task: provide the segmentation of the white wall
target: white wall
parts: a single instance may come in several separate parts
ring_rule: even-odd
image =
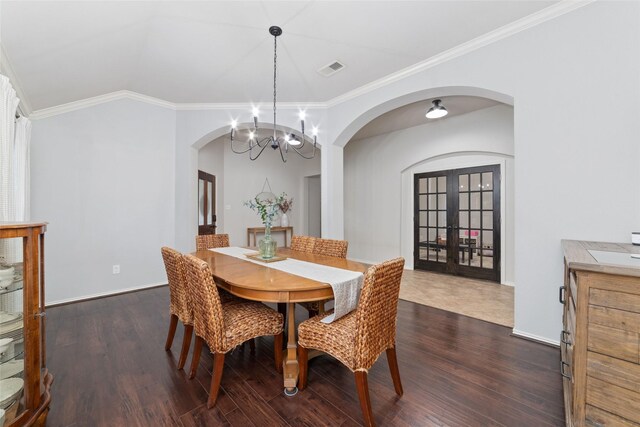
[[[513,109],[508,106],[501,105],[458,116],[452,117],[410,128],[351,142],[346,145],[344,159],[345,205],[345,237],[350,243],[350,257],[372,263],[379,262],[401,255],[407,260],[407,267],[412,268],[413,262],[413,174],[422,172],[480,165],[504,163],[513,156]],[[513,239],[506,239],[503,243],[503,283],[513,283]],[[508,181],[509,175],[502,170],[502,179],[508,191],[503,193],[502,204],[508,212],[513,212],[513,183]],[[503,236],[509,234],[513,237],[513,220],[502,214]]]
[[[557,301],[557,288],[562,282],[561,238],[628,241],[629,231],[640,228],[640,193],[622,184],[639,182],[640,126],[640,3],[608,1],[593,3],[509,37],[416,72],[407,74],[325,108],[308,109],[310,121],[320,125],[322,188],[322,235],[339,238],[343,233],[343,146],[367,121],[397,106],[439,95],[483,95],[491,91],[499,101],[514,103],[515,208],[515,332],[556,343],[561,324],[561,308]],[[81,255],[78,259],[90,265],[79,269],[80,281],[74,288],[116,289],[134,282],[123,275],[106,278],[102,274],[105,258],[109,275],[114,253],[136,249],[141,253],[139,244],[121,247],[110,242],[112,234],[98,230],[120,221],[100,208],[106,199],[108,211],[122,200],[130,203],[132,189],[125,188],[115,195],[112,187],[102,182],[105,173],[119,169],[113,157],[137,148],[115,144],[112,151],[94,149],[115,167],[108,168],[72,141],[83,140],[68,117],[94,117],[96,111],[110,111],[84,132],[101,142],[116,134],[121,141],[144,135],[141,151],[148,152],[151,144],[163,145],[162,155],[143,156],[138,163],[145,170],[175,160],[156,176],[164,184],[152,200],[145,199],[131,210],[155,211],[145,218],[152,223],[142,233],[161,233],[152,244],[156,252],[164,235],[173,236],[160,225],[168,222],[175,232],[175,245],[180,251],[194,248],[197,191],[195,185],[198,162],[197,149],[226,132],[230,118],[249,114],[243,109],[228,110],[164,111],[150,106],[135,118],[108,104],[34,122],[33,217],[65,223],[66,239],[79,235],[77,243],[63,244],[60,236],[51,237],[63,252]],[[60,255],[46,264],[51,265],[48,277],[58,283],[69,277],[71,258]],[[106,194],[96,193],[85,200],[81,178],[104,189]],[[297,128],[296,112],[280,109],[279,121]],[[158,269],[149,268],[149,274],[137,276],[137,284],[152,282]],[[175,151],[164,156],[164,148],[175,134]],[[94,244],[103,233],[107,238],[104,247]],[[82,209],[99,214],[97,224]],[[97,249],[95,254],[83,254],[88,245]],[[53,136],[58,149],[45,145]],[[93,160],[97,173],[85,167]],[[172,214],[154,208],[160,204]],[[73,162],[77,156],[88,163]],[[53,223],[49,235],[57,233]],[[601,104],[614,107],[600,110]],[[153,127],[140,125],[153,121]]]
[[[49,222],[46,238],[46,300],[48,304],[167,282],[159,247],[174,244],[174,164],[175,112],[133,101],[121,100],[35,121],[33,125],[31,157],[32,183],[32,218]],[[112,274],[113,264],[120,264],[121,274]]]
[[[502,40],[388,84],[332,107],[330,112],[331,128],[338,145],[344,144],[369,119],[370,112],[381,114],[408,99],[453,91],[461,87],[481,88],[514,99],[515,210],[515,333],[556,343],[561,324],[561,306],[557,302],[557,288],[562,284],[563,270],[561,244],[563,238],[627,242],[630,230],[640,227],[640,193],[622,184],[639,182],[640,128],[640,2],[607,2],[593,3]],[[339,166],[325,171],[333,175],[341,171]]]
[[[257,213],[244,206],[243,202],[251,199],[261,192],[266,178],[268,178],[273,194],[280,195],[283,191],[290,197],[294,198],[293,208],[288,214],[294,233],[301,234],[306,225],[303,224],[306,216],[304,177],[318,174],[320,170],[320,163],[321,153],[317,150],[315,158],[310,160],[304,159],[293,153],[289,153],[287,162],[283,163],[278,152],[267,148],[257,160],[253,161],[249,160],[248,154],[242,155],[233,153],[227,139],[222,142],[209,143],[224,146],[224,195],[225,219],[223,231],[219,232],[230,234],[230,245],[241,246],[247,245],[247,227],[259,227],[263,226]],[[284,244],[282,233],[275,233],[271,236],[278,241],[279,247]],[[278,217],[274,225],[280,225]]]
[[[216,232],[220,234],[224,232],[224,218],[225,214],[224,205],[224,181],[225,177],[224,172],[224,148],[223,144],[211,142],[198,151],[198,170],[214,175],[216,178],[215,185],[216,227]]]

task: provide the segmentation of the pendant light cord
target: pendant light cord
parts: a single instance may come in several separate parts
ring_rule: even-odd
[[[277,36],[274,36],[274,70],[273,89],[274,87],[273,94],[273,137],[276,141],[276,98],[277,94],[276,89],[277,64]]]

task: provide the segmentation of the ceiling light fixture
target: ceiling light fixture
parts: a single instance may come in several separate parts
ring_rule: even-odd
[[[299,115],[301,126],[301,130],[300,135],[296,135],[292,132],[280,131],[277,130],[276,102],[277,96],[276,83],[277,79],[277,37],[282,34],[282,29],[276,25],[269,28],[269,32],[274,38],[274,58],[273,81],[273,134],[258,140],[258,123],[259,109],[253,106],[253,127],[248,129],[249,136],[245,145],[238,149],[234,144],[237,144],[236,135],[238,128],[237,120],[232,120],[230,135],[232,152],[239,154],[243,154],[249,152],[249,157],[252,161],[257,159],[267,146],[279,151],[283,162],[287,162],[287,155],[290,148],[299,155],[306,159],[310,159],[314,158],[317,145],[317,136],[318,130],[315,126],[312,131],[313,141],[313,149],[310,155],[305,154],[300,151],[304,146],[307,139],[305,136],[305,112],[301,111]]]
[[[440,105],[442,101],[439,99],[437,99],[432,101],[433,106],[427,111],[426,116],[427,118],[432,119],[440,118],[445,116],[449,113],[448,112],[444,106]]]

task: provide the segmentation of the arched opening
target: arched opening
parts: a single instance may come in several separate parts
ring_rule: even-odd
[[[406,267],[413,268],[422,253],[416,242],[424,242],[425,253],[445,250],[443,244],[454,240],[447,227],[461,227],[460,234],[455,236],[457,247],[446,255],[458,266],[465,262],[468,270],[482,266],[481,260],[495,262],[499,269],[494,280],[501,284],[514,285],[514,170],[515,166],[512,99],[506,96],[489,92],[491,98],[463,95],[459,87],[454,91],[455,95],[447,95],[445,88],[423,92],[437,95],[416,101],[415,94],[401,98],[413,101],[398,107],[399,98],[367,111],[356,120],[359,124],[347,126],[341,135],[351,135],[344,145],[345,238],[350,241],[350,256],[371,263],[401,255],[407,260]],[[470,207],[466,207],[467,222],[462,230],[462,223],[426,224],[427,218],[446,221],[449,217],[461,222],[462,215],[451,206],[452,214],[445,209],[422,210],[423,206],[418,207],[418,196],[414,181],[417,175],[429,172],[457,170],[496,164],[500,175],[498,183],[501,197],[498,209],[500,222],[497,229],[483,230],[480,225],[468,222],[477,215]],[[429,121],[423,116],[434,97],[441,98],[450,112],[445,118]],[[507,302],[510,314],[506,324],[513,325],[513,289],[509,289],[511,299]],[[494,234],[498,243],[480,243],[480,238]],[[459,197],[441,192],[437,197]],[[363,125],[364,118],[372,116],[376,117]],[[431,229],[435,232],[432,240],[428,236]],[[483,218],[484,213],[478,208],[478,217]],[[472,93],[476,94],[484,92],[475,88]],[[426,194],[419,197],[427,199]]]
[[[234,153],[231,149],[227,126],[207,133],[192,144],[197,156],[197,167],[193,174],[199,171],[215,176],[215,186],[216,232],[229,234],[232,246],[246,246],[254,243],[247,241],[247,227],[262,227],[259,216],[243,204],[261,191],[267,179],[273,193],[277,195],[284,193],[293,200],[292,208],[287,215],[294,234],[306,234],[310,227],[309,219],[319,219],[319,195],[309,190],[309,179],[320,175],[320,163],[321,151],[319,143],[313,159],[305,159],[290,151],[287,156],[287,163],[283,162],[278,151],[267,147],[255,161],[249,160],[249,153],[241,154]],[[273,236],[280,246],[284,245],[284,234],[275,232]],[[273,128],[264,127],[260,136],[268,134]],[[192,203],[199,206],[201,201],[196,197]],[[278,126],[279,130],[293,131],[289,128]],[[312,147],[307,146],[305,153],[309,155]],[[277,218],[275,225],[281,225],[281,218]]]

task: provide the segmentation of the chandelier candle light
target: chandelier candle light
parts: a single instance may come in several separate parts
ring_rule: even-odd
[[[282,29],[276,25],[269,28],[269,32],[274,38],[274,57],[273,80],[273,134],[258,140],[258,124],[259,108],[253,107],[253,128],[249,129],[248,140],[239,148],[234,144],[238,144],[236,134],[238,131],[238,124],[237,120],[232,120],[230,135],[232,151],[237,154],[243,154],[249,152],[249,157],[252,161],[257,159],[267,146],[279,151],[283,162],[287,162],[287,155],[290,148],[300,156],[306,159],[310,159],[314,158],[317,145],[317,134],[318,130],[315,126],[312,131],[313,141],[313,149],[310,154],[306,154],[301,151],[307,140],[305,133],[305,112],[301,111],[299,116],[301,124],[301,134],[297,135],[292,132],[277,131],[277,117],[276,108],[277,92],[276,88],[277,76],[277,37],[282,34]]]

